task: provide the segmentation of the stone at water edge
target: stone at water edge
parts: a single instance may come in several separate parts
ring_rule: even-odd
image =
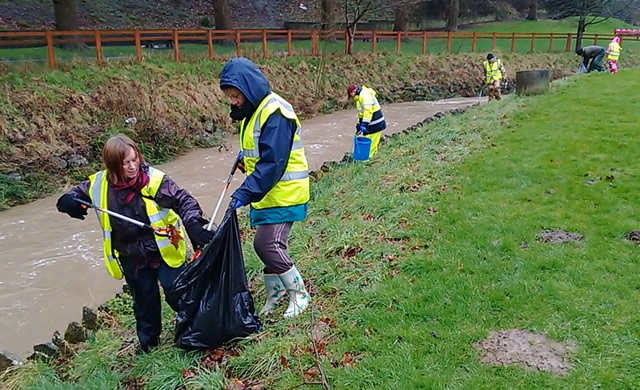
[[[82,324],[86,329],[93,330],[98,330],[98,316],[96,311],[84,305],[83,310],[82,319]]]
[[[6,351],[2,351],[1,353],[0,351],[0,374],[9,368],[15,366],[22,364],[19,357],[11,353]]]
[[[66,341],[73,344],[83,342],[87,340],[87,333],[85,328],[77,322],[73,322],[69,323],[64,337]]]
[[[60,348],[61,348],[64,343],[64,340],[62,336],[58,330],[55,330],[52,336],[52,343]]]
[[[47,342],[49,343],[44,343],[33,346],[34,353],[27,358],[29,360],[34,360],[40,358],[47,360],[57,358],[60,354],[60,348],[51,342]]]

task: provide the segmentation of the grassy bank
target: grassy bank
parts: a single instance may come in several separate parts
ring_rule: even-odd
[[[156,59],[140,64],[120,63],[102,67],[79,64],[67,65],[56,71],[42,71],[26,68],[0,74],[2,89],[0,97],[0,209],[27,202],[50,193],[69,183],[79,180],[98,168],[102,143],[115,132],[126,132],[142,145],[143,152],[151,163],[163,162],[194,147],[210,146],[220,142],[224,133],[233,129],[228,117],[228,107],[218,86],[218,77],[224,63],[216,61],[174,62]],[[301,116],[307,118],[322,112],[330,112],[347,106],[344,89],[349,82],[363,82],[375,86],[383,103],[475,95],[482,76],[481,63],[483,55],[417,56],[391,56],[380,54],[375,56],[311,58],[299,57],[271,59],[259,62],[271,81],[272,88],[290,101]],[[511,74],[516,70],[543,67],[553,69],[554,77],[561,77],[572,72],[577,61],[573,54],[559,53],[555,54],[505,54],[503,58]],[[633,66],[637,62],[634,56],[627,56],[621,66]],[[134,125],[127,125],[124,120],[134,116],[138,122]]]
[[[638,226],[636,144],[639,113],[635,108],[639,71],[623,71],[614,78],[602,73],[560,81],[548,96],[506,100],[470,110],[464,115],[439,119],[409,134],[392,138],[370,164],[335,166],[314,184],[310,219],[293,227],[290,251],[307,278],[315,308],[294,320],[281,320],[282,309],[267,324],[265,334],[206,355],[181,352],[171,345],[170,313],[165,309],[165,338],[162,347],[147,356],[134,357],[131,346],[133,321],[127,298],[112,300],[108,326],[97,332],[78,355],[55,364],[30,364],[3,377],[9,389],[177,389],[216,389],[241,381],[246,388],[286,389],[306,382],[318,382],[323,372],[334,389],[445,389],[539,388],[543,389],[634,388],[638,381],[637,312],[638,282],[637,246],[624,240],[625,234]],[[495,367],[481,363],[481,354],[472,346],[493,331],[515,328],[547,334],[550,338],[571,346],[568,361],[572,367],[564,377],[517,367]],[[546,243],[539,239],[543,227],[581,233],[584,240],[562,244]],[[248,241],[245,249],[250,275],[257,276],[261,268]],[[259,306],[265,298],[259,281],[252,287]],[[245,238],[250,241],[251,231],[244,227]]]

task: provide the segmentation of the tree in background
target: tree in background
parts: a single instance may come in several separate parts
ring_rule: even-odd
[[[215,27],[218,30],[229,30],[233,28],[233,25],[227,0],[213,0],[214,15]]]
[[[79,23],[78,21],[76,4],[75,0],[53,0],[56,30],[61,31],[68,31],[79,30]],[[66,43],[61,45],[61,47],[72,49],[82,49],[88,46],[83,42],[75,42],[73,43]],[[65,39],[81,39],[77,36],[66,36]]]
[[[348,53],[352,54],[353,41],[356,31],[357,23],[361,22],[364,18],[369,18],[374,15],[393,12],[396,16],[394,27],[394,31],[406,31],[408,20],[409,10],[420,4],[424,3],[429,0],[342,0],[341,4],[343,8],[347,33],[347,39],[351,42],[348,46]]]
[[[572,16],[578,16],[578,23],[575,49],[582,47],[582,40],[587,27],[590,25],[594,25],[605,21],[612,17],[623,17],[626,10],[633,2],[632,0],[545,0],[544,4],[547,10],[554,19],[560,19]]]
[[[530,0],[529,6],[529,10],[527,18],[527,20],[538,20],[538,0]]]
[[[397,7],[394,11],[395,18],[394,19],[394,24],[393,31],[399,31],[404,32],[408,30],[408,10],[404,7]]]
[[[447,22],[446,31],[457,31],[459,23],[460,5],[460,0],[448,0],[447,11],[448,15],[447,18]]]
[[[79,28],[76,5],[75,0],[53,0],[54,11],[55,17],[55,22],[56,30],[63,31],[78,30]]]
[[[336,8],[336,4],[335,0],[321,0],[321,30],[326,31],[331,29],[335,19]]]

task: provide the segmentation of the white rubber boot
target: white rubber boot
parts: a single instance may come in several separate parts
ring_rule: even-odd
[[[276,307],[279,301],[285,294],[286,290],[278,274],[264,274],[264,282],[266,293],[266,302],[259,314],[264,315],[268,314],[273,311]]]
[[[290,301],[287,309],[284,314],[284,317],[287,318],[296,316],[305,310],[311,301],[310,297],[305,288],[303,278],[295,266],[288,271],[279,275],[286,290],[289,294]]]

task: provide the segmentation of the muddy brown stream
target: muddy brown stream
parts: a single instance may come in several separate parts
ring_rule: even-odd
[[[49,341],[54,330],[64,331],[69,321],[80,320],[83,305],[97,305],[103,303],[121,289],[123,282],[112,279],[104,269],[101,248],[99,225],[91,213],[85,221],[74,220],[58,212],[54,207],[59,194],[0,213],[0,349],[17,353],[24,357],[34,344]],[[227,141],[228,150],[219,152],[217,148],[196,150],[159,167],[197,198],[207,214],[211,214],[238,149],[238,141],[234,138]],[[311,170],[317,169],[326,161],[338,160],[351,149],[356,115],[353,109],[326,115],[322,115],[303,122],[303,139]],[[476,98],[457,98],[433,102],[416,102],[392,104],[383,107],[388,124],[386,134],[398,132],[440,111],[444,112],[478,103]],[[243,177],[237,175],[226,197],[240,184]]]

